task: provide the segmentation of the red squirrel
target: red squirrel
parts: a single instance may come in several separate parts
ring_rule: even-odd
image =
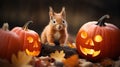
[[[41,40],[43,44],[46,44],[47,43],[52,46],[55,46],[55,43],[53,42],[58,41],[60,45],[61,46],[65,46],[66,43],[68,39],[67,25],[66,18],[65,7],[63,7],[60,13],[57,13],[53,11],[52,7],[49,7],[49,14],[50,20],[48,25],[46,26],[41,34]]]

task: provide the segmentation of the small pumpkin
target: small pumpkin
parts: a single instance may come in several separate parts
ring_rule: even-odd
[[[38,33],[35,32],[35,31],[28,29],[28,26],[31,22],[32,24],[32,21],[28,21],[23,27],[16,27],[11,30],[16,33],[20,38],[22,40],[22,44],[23,44],[21,49],[25,51],[28,55],[34,56],[38,56],[40,52],[41,46],[40,38],[38,34]]]
[[[9,31],[8,28],[9,27],[8,23],[4,23],[2,28],[0,30],[0,58],[9,60],[10,62],[12,54],[18,54],[16,53],[20,50],[21,44],[20,40],[18,35],[13,32]]]
[[[92,21],[87,23],[82,26],[77,34],[76,39],[76,46],[78,51],[81,56],[87,59],[95,61],[95,60],[99,59],[99,60],[103,58],[109,57],[112,58],[117,58],[115,57],[120,56],[119,47],[120,47],[119,40],[120,42],[119,35],[120,35],[119,30],[115,25],[109,23],[105,23],[106,19],[110,18],[109,17],[109,15],[105,15],[103,16],[97,21]]]

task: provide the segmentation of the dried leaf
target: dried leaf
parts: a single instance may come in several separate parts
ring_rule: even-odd
[[[65,55],[65,54],[63,50],[62,51],[58,52],[60,51],[55,51],[55,53],[51,53],[50,56],[50,57],[55,59],[57,61],[62,62],[65,58],[64,59]]]
[[[101,62],[101,65],[104,67],[111,67],[116,63],[114,61],[108,58],[107,58],[105,59]]]
[[[80,67],[100,67],[99,64],[95,64],[95,66],[92,62],[85,60],[87,59],[79,59],[80,65],[79,63]]]
[[[67,45],[71,48],[76,48],[75,43],[68,42]]]
[[[13,54],[11,59],[12,61],[12,65],[15,67],[32,67],[32,66],[28,64],[32,59],[32,56],[29,56],[24,52],[19,51],[17,56],[14,54]]]
[[[63,61],[63,62],[65,66],[66,67],[79,67],[79,61],[78,63],[79,60],[78,55],[74,55],[70,57]]]

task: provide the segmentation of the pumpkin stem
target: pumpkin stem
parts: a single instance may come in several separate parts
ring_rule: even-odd
[[[24,30],[28,30],[28,25],[31,23],[33,23],[33,21],[28,21],[23,27]]]
[[[103,16],[99,19],[97,24],[96,25],[102,26],[106,26],[105,23],[106,19],[109,19],[111,17],[109,15],[105,15]]]
[[[8,31],[10,30],[8,29],[9,27],[8,23],[4,23],[2,27],[3,30]]]

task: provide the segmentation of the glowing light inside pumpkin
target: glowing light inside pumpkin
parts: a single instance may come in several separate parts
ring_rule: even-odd
[[[99,55],[101,51],[99,50],[100,51],[95,51],[93,55],[91,56],[95,57]]]
[[[87,38],[87,33],[83,31],[81,34],[81,36],[83,39]]]
[[[29,55],[34,56],[38,56],[40,52],[41,51],[30,51],[27,49],[26,48],[26,53]]]
[[[93,56],[91,57],[95,57],[99,55],[101,51],[100,50],[96,51],[94,49],[90,49],[84,48],[80,46],[80,48],[81,52],[85,55],[89,55],[88,54]]]
[[[35,41],[34,44],[33,48],[34,47],[37,47],[35,48],[39,47],[37,41]]]
[[[40,38],[38,38],[39,43],[40,42]]]
[[[92,39],[88,39],[85,44],[87,45],[90,44],[92,46],[94,46],[94,43]]]
[[[101,42],[103,40],[102,37],[103,36],[97,35],[96,35],[94,39],[96,42]]]
[[[30,35],[28,38],[27,36],[27,39],[29,42],[30,43],[34,42],[33,41],[33,39]]]

